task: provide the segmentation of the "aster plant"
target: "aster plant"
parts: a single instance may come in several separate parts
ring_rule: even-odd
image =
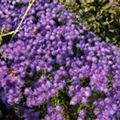
[[[19,119],[30,120],[115,120],[120,119],[120,61],[119,50],[115,46],[108,43],[102,41],[100,37],[96,37],[93,32],[86,30],[86,26],[80,23],[78,24],[73,20],[73,16],[70,12],[65,10],[63,5],[59,4],[57,0],[52,1],[50,0],[36,0],[31,7],[22,24],[19,30],[12,39],[12,41],[8,41],[8,43],[3,43],[0,48],[0,89],[1,99],[4,104],[9,108],[13,108],[15,112]],[[0,15],[1,24],[7,32],[13,31],[17,29],[18,22],[24,14],[30,1],[25,2],[21,0],[17,1],[18,0],[9,0],[5,1],[1,1],[0,5],[5,5],[7,12],[4,12],[5,7],[0,7],[1,10]],[[3,31],[1,26],[0,31]]]

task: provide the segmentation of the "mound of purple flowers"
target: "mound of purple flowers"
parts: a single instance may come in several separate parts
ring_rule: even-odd
[[[7,44],[3,44],[0,48],[0,54],[1,58],[0,63],[0,91],[2,95],[1,99],[3,99],[6,104],[17,107],[18,111],[22,110],[22,115],[25,120],[36,120],[41,118],[41,120],[63,120],[65,116],[64,111],[62,113],[62,107],[60,106],[53,107],[49,102],[53,97],[59,95],[59,91],[63,91],[67,88],[66,94],[69,98],[69,104],[74,106],[78,105],[83,107],[78,111],[78,120],[83,120],[88,118],[88,109],[90,105],[94,110],[94,120],[110,120],[119,118],[120,100],[120,60],[119,51],[116,47],[101,40],[101,38],[95,36],[93,32],[87,32],[86,27],[80,23],[79,25],[75,23],[73,19],[73,15],[68,11],[64,11],[64,6],[57,3],[57,1],[51,2],[47,0],[43,2],[41,0],[37,0],[33,5],[25,19],[19,32],[16,34],[15,39]],[[0,4],[3,7],[0,7],[0,16],[1,26],[4,26],[7,31],[15,30],[18,24],[28,5],[29,1],[24,2],[15,0],[13,1],[1,1]],[[47,110],[47,114],[42,118],[40,117],[38,108],[44,104],[45,102],[48,103]],[[2,29],[0,26],[0,30]]]

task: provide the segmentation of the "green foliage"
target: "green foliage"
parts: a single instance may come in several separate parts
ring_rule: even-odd
[[[76,0],[76,3],[75,0],[69,0],[69,2],[64,0],[60,0],[61,3],[66,4],[66,9],[70,10],[70,11],[76,15],[76,14],[80,15],[80,18],[76,21],[81,22],[82,22],[87,25],[87,29],[90,30],[94,31],[96,34],[97,35],[102,37],[102,39],[108,42],[120,47],[120,0]]]

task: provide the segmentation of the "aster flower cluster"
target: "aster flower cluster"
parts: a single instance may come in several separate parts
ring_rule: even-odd
[[[84,108],[90,105],[92,100],[92,106],[94,109],[95,120],[103,120],[101,119],[110,120],[114,117],[116,117],[119,112],[120,106],[120,83],[120,60],[119,51],[116,47],[101,40],[101,38],[95,36],[93,32],[87,32],[86,27],[80,23],[79,25],[74,22],[73,16],[69,11],[65,11],[63,5],[58,4],[57,0],[54,0],[52,3],[50,0],[40,1],[39,0],[34,3],[32,7],[28,13],[19,31],[16,35],[17,40],[12,41],[7,44],[3,44],[0,48],[0,91],[2,94],[2,98],[6,104],[20,108],[25,112],[22,114],[25,120],[35,120],[39,119],[39,114],[38,108],[51,99],[55,96],[58,95],[59,91],[67,90],[66,94],[69,98],[69,104],[75,106],[79,104],[83,106]],[[16,0],[12,1],[1,1],[0,4],[3,4],[3,7],[0,7],[0,14],[1,26],[5,25],[5,29],[9,31],[11,30],[15,30],[21,17],[27,8],[27,6],[30,1],[19,1]],[[61,106],[52,107],[52,105],[48,103],[47,110],[47,115],[41,120],[63,120],[62,110]],[[83,109],[79,111],[78,120],[85,120],[88,112]],[[103,94],[102,98],[97,98],[93,95],[95,91],[96,94]],[[19,7],[15,7],[17,2],[18,3],[24,4]],[[7,12],[3,12],[6,7]]]
[[[25,11],[24,4],[23,4],[24,0],[21,1],[22,0],[1,0],[0,3],[0,7],[1,5],[0,10],[0,31],[3,29],[7,31],[15,30]],[[23,5],[24,7],[21,9],[19,9],[19,8],[22,3]],[[19,7],[14,7],[17,5]],[[28,0],[25,0],[26,1]]]
[[[78,113],[79,116],[77,120],[84,120],[86,115],[86,111],[84,110],[80,110]]]
[[[39,116],[40,114],[39,113],[34,111],[34,109],[24,108],[25,107],[20,107],[17,112],[18,117],[19,116],[23,116],[24,120],[39,120]]]
[[[63,110],[62,106],[57,105],[55,108],[52,104],[53,103],[48,103],[46,107],[47,114],[44,116],[45,117],[40,120],[64,120],[63,115]],[[30,108],[28,108],[20,107],[18,110],[17,115],[20,116],[24,116],[22,117],[26,120],[39,120],[39,116],[40,116],[39,112],[35,112],[35,110]]]
[[[59,90],[62,90],[66,84],[65,80],[59,79],[54,79],[54,77],[48,80],[46,77],[47,76],[41,76],[39,80],[33,84],[34,87],[25,88],[25,92],[24,93],[27,97],[27,106],[31,107],[34,106],[38,106],[43,104],[43,102],[47,100],[53,96],[55,96]],[[57,73],[58,72],[54,73],[57,74]],[[32,90],[33,89],[35,90]]]
[[[51,103],[48,103],[47,108],[47,115],[45,115],[45,117],[41,120],[64,120],[62,113],[62,107],[60,106],[56,106],[55,109]]]
[[[70,104],[75,105],[78,103],[81,102],[82,104],[86,105],[90,96],[91,96],[91,91],[89,87],[85,87],[85,88],[84,87],[80,87],[76,85],[75,88],[73,86],[70,86],[71,89],[72,89],[72,91],[71,92],[73,92],[73,89],[76,89],[76,91],[75,91],[75,95],[72,97]],[[73,89],[72,89],[73,88]]]
[[[99,100],[94,102],[93,104],[95,107],[95,108],[94,112],[96,116],[98,116],[96,120],[105,119],[111,120],[110,116],[113,116],[116,112],[118,109],[117,103],[116,105],[113,100],[114,99],[112,99],[109,97],[105,98],[104,100],[102,99]]]

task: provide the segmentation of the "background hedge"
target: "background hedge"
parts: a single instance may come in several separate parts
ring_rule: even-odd
[[[88,30],[91,30],[95,32],[96,34],[96,35],[100,36],[106,41],[120,47],[120,0],[58,0],[62,3],[66,5],[66,9],[70,10],[72,13],[77,14],[80,16],[78,20],[78,21],[83,23],[87,25]]]

